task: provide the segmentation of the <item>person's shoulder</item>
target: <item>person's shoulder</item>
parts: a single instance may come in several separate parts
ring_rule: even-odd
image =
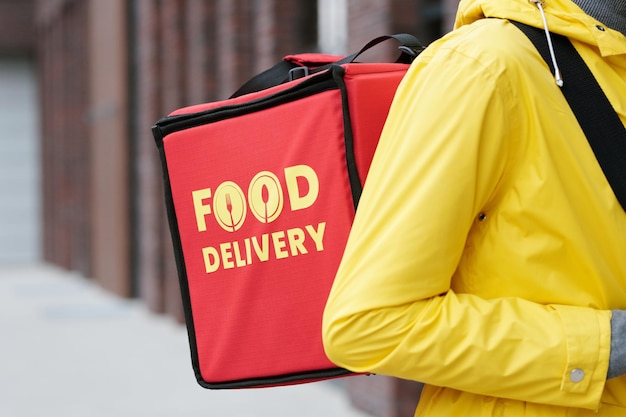
[[[510,71],[516,68],[522,69],[529,61],[535,59],[537,55],[533,45],[523,33],[513,24],[506,19],[484,18],[454,30],[433,43],[424,57],[430,61],[438,58],[449,61],[472,61],[481,66],[495,72]]]

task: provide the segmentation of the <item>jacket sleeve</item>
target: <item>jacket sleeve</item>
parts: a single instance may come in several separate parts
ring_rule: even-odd
[[[554,405],[594,409],[598,407],[606,378],[610,332],[610,312],[567,306],[543,305],[515,297],[488,299],[454,290],[453,279],[469,233],[484,206],[496,191],[518,140],[513,133],[520,129],[518,111],[506,71],[451,49],[441,49],[431,58],[425,55],[416,61],[399,88],[367,179],[347,247],[325,310],[323,326],[324,345],[329,358],[340,366],[359,372],[373,372],[484,395]]]

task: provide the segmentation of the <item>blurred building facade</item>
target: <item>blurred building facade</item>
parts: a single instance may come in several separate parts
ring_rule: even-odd
[[[37,93],[37,81],[35,63],[35,42],[33,1],[22,1],[0,2],[0,149],[0,193],[2,197],[0,207],[0,263],[27,263],[39,259],[41,255],[41,220],[39,210],[40,205],[39,139]]]
[[[342,54],[356,51],[370,39],[381,34],[409,32],[428,43],[451,28],[458,0],[36,0],[0,0],[0,55],[16,49],[28,54],[36,64],[39,102],[40,204],[41,253],[43,260],[80,273],[120,296],[141,298],[153,312],[169,314],[182,322],[182,311],[176,271],[164,204],[161,167],[150,129],[155,121],[178,107],[227,98],[238,86],[288,53],[314,51]],[[412,415],[420,388],[419,384],[387,378],[349,378],[346,387],[355,405],[379,417],[402,417]],[[32,19],[21,25],[2,24],[3,20],[26,12]]]

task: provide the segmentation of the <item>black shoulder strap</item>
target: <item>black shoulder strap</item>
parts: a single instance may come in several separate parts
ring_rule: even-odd
[[[564,84],[561,89],[588,140],[591,147],[604,173],[623,209],[626,210],[626,129],[593,75],[570,41],[564,36],[551,34],[556,55],[563,76]],[[511,22],[524,32],[533,43],[550,68],[554,71],[545,31],[540,29],[516,22]]]

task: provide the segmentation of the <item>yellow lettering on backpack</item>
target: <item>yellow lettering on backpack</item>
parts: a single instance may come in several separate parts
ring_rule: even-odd
[[[207,204],[204,204],[204,200],[211,198],[212,194],[210,188],[206,188],[192,192],[192,196],[198,230],[199,232],[203,232],[207,230],[207,228],[205,216],[211,214],[211,206]]]
[[[289,167],[284,169],[286,185],[292,210],[295,211],[305,209],[311,207],[315,202],[319,194],[319,180],[315,171],[310,166],[304,165],[296,165],[298,166]],[[308,192],[302,196],[298,181],[298,177],[304,179],[308,184]]]
[[[317,230],[311,225],[306,226],[306,229],[311,237],[314,241],[316,246],[317,251],[320,252],[324,250],[323,239],[324,236],[326,223],[324,222],[319,224]]]
[[[225,270],[240,268],[260,262],[276,261],[307,254],[313,251],[324,252],[324,238],[326,226],[326,222],[321,222],[317,226],[308,225],[303,228],[294,228],[283,231],[277,231],[247,238],[242,241],[222,242],[217,248],[211,246],[202,248],[203,259],[206,273],[211,274],[217,271],[221,268]]]

